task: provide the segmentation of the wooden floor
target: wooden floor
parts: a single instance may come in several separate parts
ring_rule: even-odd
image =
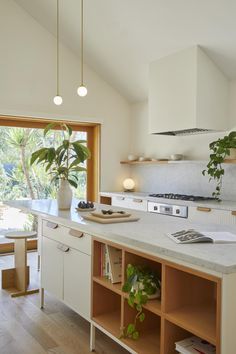
[[[44,354],[48,353],[55,354],[89,354],[89,324],[69,308],[53,298],[49,294],[45,293],[45,310],[39,310],[39,296],[38,294],[12,299],[5,290],[0,289],[0,354]],[[103,354],[127,354],[128,352],[112,341],[107,337],[97,330],[96,339],[96,353]],[[28,263],[31,267],[31,282],[33,286],[38,286],[39,274],[37,271],[37,252],[28,253]],[[0,256],[0,269],[9,268],[13,266],[13,256]]]

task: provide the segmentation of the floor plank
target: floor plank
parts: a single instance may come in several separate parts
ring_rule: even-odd
[[[45,295],[45,309],[40,311],[39,304],[39,294],[16,298],[12,299],[7,291],[0,289],[0,354],[89,354],[89,323],[82,318],[68,307],[47,293]],[[96,354],[127,354],[128,352],[122,348],[98,330],[96,336]],[[37,252],[28,253],[28,263],[31,268],[30,278],[32,286],[38,286],[39,280],[39,273],[37,270]],[[0,269],[5,269],[13,267],[14,261],[13,256],[0,256]]]

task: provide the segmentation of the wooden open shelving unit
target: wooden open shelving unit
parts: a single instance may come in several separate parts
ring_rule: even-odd
[[[147,354],[175,354],[175,342],[193,335],[198,336],[216,346],[216,353],[220,354],[220,329],[221,297],[221,279],[217,277],[188,268],[139,252],[131,250],[110,242],[105,242],[97,238],[93,238],[93,265],[92,288],[92,317],[94,324],[103,329],[105,333],[117,338],[117,342],[129,349],[132,353]],[[161,299],[149,300],[144,307],[145,321],[139,324],[140,338],[136,341],[129,339],[118,339],[122,328],[132,321],[136,312],[128,305],[126,293],[122,292],[122,286],[125,280],[126,268],[129,263],[137,265],[145,265],[157,272],[162,282]],[[122,283],[113,284],[106,278],[101,276],[101,246],[107,244],[122,250]]]

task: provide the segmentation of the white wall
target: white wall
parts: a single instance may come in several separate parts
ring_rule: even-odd
[[[167,158],[174,153],[180,153],[184,155],[185,159],[194,160],[207,160],[209,156],[209,143],[214,140],[222,136],[227,133],[213,133],[180,137],[152,135],[148,134],[148,104],[146,101],[139,103],[133,104],[131,110],[131,127],[132,133],[131,152],[139,156],[158,158]],[[191,194],[210,195],[214,189],[214,184],[209,184],[207,177],[203,177],[201,171],[205,168],[205,164],[188,165],[187,164],[172,166],[158,166],[131,167],[130,174],[136,181],[137,189],[146,192],[167,192]],[[223,190],[222,194],[223,198],[236,200],[236,188],[235,184],[236,166],[228,166],[224,180]],[[236,80],[230,83],[230,99],[229,106],[231,126],[236,126]]]
[[[5,114],[62,119],[68,119],[78,121],[102,122],[101,163],[101,190],[118,190],[121,186],[121,181],[127,174],[127,168],[120,165],[119,161],[127,156],[129,149],[130,117],[130,106],[124,98],[93,71],[86,66],[85,71],[85,79],[89,95],[85,98],[79,98],[76,93],[80,77],[79,62],[76,56],[65,46],[61,45],[61,91],[64,101],[63,106],[57,107],[51,102],[55,95],[56,85],[55,49],[56,43],[55,39],[47,30],[42,27],[27,13],[12,0],[0,0],[0,114]]]

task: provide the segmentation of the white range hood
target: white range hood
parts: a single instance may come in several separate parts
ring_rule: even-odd
[[[149,131],[151,134],[174,135],[186,135],[227,130],[230,128],[228,122],[228,105],[229,81],[219,69],[200,47],[196,46],[160,59],[150,64],[149,81]]]

